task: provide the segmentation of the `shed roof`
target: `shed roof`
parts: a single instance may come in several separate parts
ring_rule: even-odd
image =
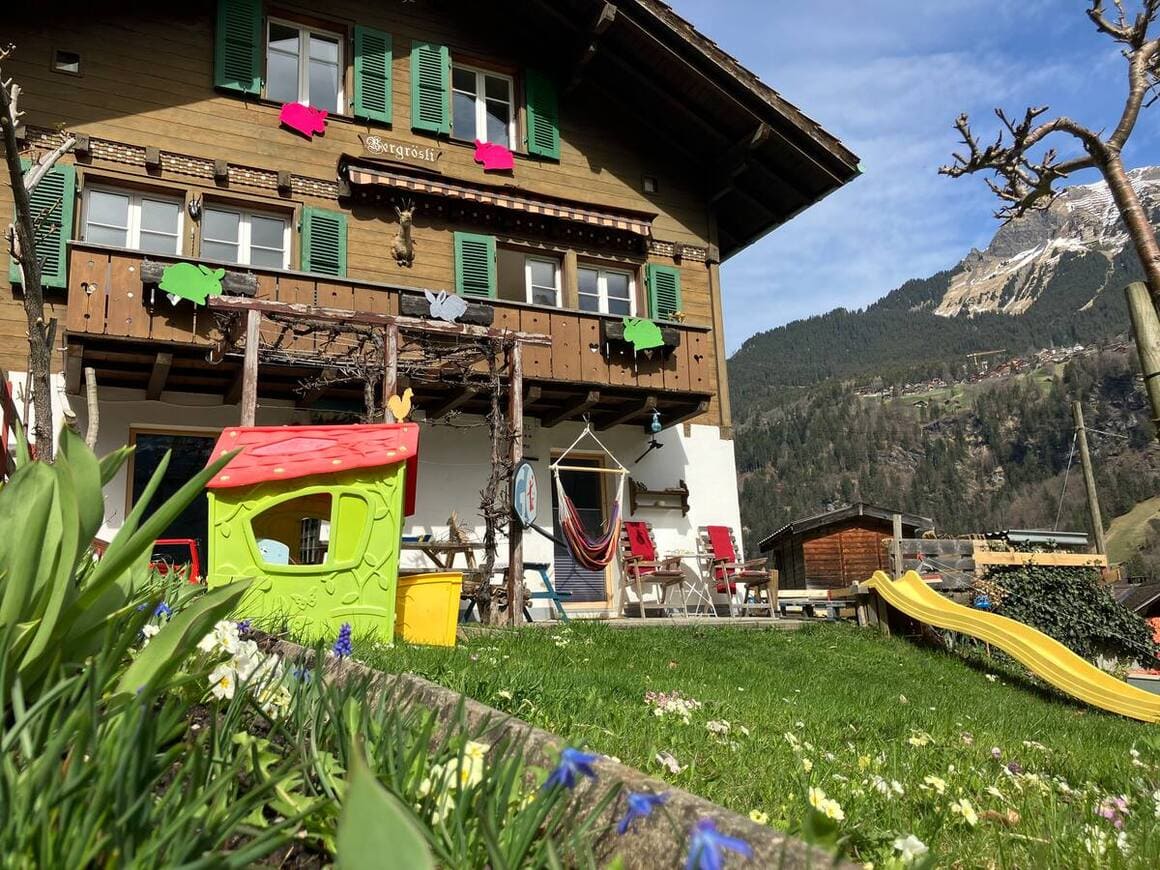
[[[901,514],[903,528],[915,531],[935,528],[932,519],[862,502],[857,502],[846,507],[821,514],[796,520],[787,524],[760,542],[759,547],[762,552],[767,552],[773,548],[778,541],[786,537],[842,523],[854,518],[865,516],[891,522],[895,514]]]
[[[210,457],[211,463],[232,450],[241,450],[206,486],[210,489],[223,489],[247,486],[270,481],[295,479],[407,462],[406,483],[406,515],[414,513],[418,455],[418,425],[413,423],[388,424],[313,426],[231,427],[223,431]]]
[[[1131,584],[1118,584],[1111,589],[1117,601],[1125,607],[1135,612],[1140,612],[1145,610],[1160,597],[1160,583],[1154,581],[1153,583]]]

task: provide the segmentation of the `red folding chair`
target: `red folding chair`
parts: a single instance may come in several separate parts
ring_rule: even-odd
[[[710,558],[710,569],[718,593],[728,595],[730,616],[734,616],[734,597],[737,593],[739,584],[746,584],[746,598],[750,591],[766,590],[769,604],[758,602],[760,606],[770,608],[770,617],[774,615],[773,597],[769,590],[773,575],[766,566],[768,561],[764,558],[748,560],[739,559],[735,536],[731,529],[725,526],[706,526],[698,529],[703,550]],[[744,600],[738,603],[743,614],[749,605]]]
[[[621,544],[622,581],[621,586],[621,610],[623,614],[627,600],[623,591],[631,585],[636,591],[641,618],[645,616],[645,604],[643,594],[643,584],[656,585],[660,591],[659,608],[666,611],[665,601],[669,587],[676,586],[680,590],[684,612],[688,617],[688,605],[684,587],[686,577],[681,565],[681,557],[658,558],[656,544],[649,524],[641,521],[626,521],[622,524]]]

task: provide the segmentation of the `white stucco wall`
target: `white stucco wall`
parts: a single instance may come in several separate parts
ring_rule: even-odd
[[[741,535],[733,442],[721,438],[717,427],[694,425],[687,436],[683,425],[667,429],[656,437],[663,447],[634,462],[645,450],[649,439],[639,424],[597,433],[600,438],[640,483],[653,490],[675,487],[682,478],[689,486],[690,513],[683,518],[678,510],[643,509],[631,516],[626,483],[621,506],[626,517],[652,523],[660,554],[697,551],[698,527],[711,524],[728,525]],[[436,537],[446,536],[450,514],[455,511],[461,525],[482,539],[485,530],[478,514],[480,494],[488,476],[489,444],[482,418],[462,416],[444,423],[426,424],[420,411],[416,416],[421,427],[418,495],[415,515],[409,518],[403,534],[433,533]],[[100,422],[97,452],[102,455],[128,443],[133,427],[211,433],[238,422],[240,409],[213,396],[165,392],[159,401],[146,401],[143,391],[103,387],[100,391]],[[572,421],[547,430],[527,419],[524,453],[536,468],[540,494],[538,525],[550,529],[553,488],[549,466],[554,452],[568,447],[580,432],[583,424]],[[127,471],[123,470],[105,489],[106,519],[101,533],[106,539],[122,524],[126,507]],[[258,425],[307,424],[309,412],[287,403],[262,401],[257,414]],[[553,562],[553,543],[530,530],[524,534],[524,560],[530,562]],[[83,397],[67,397],[83,433],[87,423]],[[604,615],[610,608],[576,604],[568,607],[578,615]],[[610,590],[614,600],[620,584],[618,566],[610,573]],[[424,557],[411,552],[404,555],[405,565],[422,566]],[[507,564],[507,540],[501,538],[497,563]],[[530,571],[526,577],[530,589],[542,589],[538,576]],[[532,613],[537,619],[549,613],[538,601]],[[60,426],[62,388],[54,398]],[[616,478],[608,478],[609,492],[615,496]],[[588,440],[577,449],[599,449]],[[23,374],[12,374],[11,381],[23,382]]]

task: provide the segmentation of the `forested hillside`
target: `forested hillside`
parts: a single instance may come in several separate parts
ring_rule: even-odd
[[[1074,434],[1070,402],[1083,401],[1089,428],[1105,522],[1160,492],[1160,461],[1132,346],[1126,342],[1129,322],[1122,288],[1143,274],[1104,184],[1071,187],[1046,209],[1000,227],[985,251],[972,251],[951,270],[906,283],[861,312],[841,309],[752,336],[728,362],[743,519],[749,549],[786,522],[862,500],[931,517],[941,532],[968,533],[1016,527],[1087,529],[1082,479],[1076,457],[1060,507]],[[1131,179],[1154,222],[1160,224],[1160,167],[1134,170]],[[987,378],[970,354],[1001,351],[986,357]],[[1160,568],[1160,535],[1139,549],[1154,551]],[[1034,354],[1042,349],[1067,347],[1066,354]]]
[[[970,352],[1005,348],[1012,356],[1054,345],[1096,342],[1126,332],[1128,321],[1126,305],[1121,291],[1092,293],[1107,280],[1109,263],[1101,254],[1066,253],[1037,304],[1019,317],[995,312],[949,318],[931,313],[950,285],[950,271],[906,284],[861,312],[840,309],[753,336],[734,354],[729,363],[730,387],[736,416],[742,420],[769,400],[777,401],[785,386],[808,386],[833,377],[866,384],[877,376],[889,383],[916,380],[960,370]],[[1116,257],[1114,287],[1121,288],[1142,274],[1133,254]]]
[[[856,395],[850,384],[833,381],[810,388],[780,389],[737,425],[736,444],[744,523],[750,548],[786,522],[860,499],[933,517],[940,532],[965,533],[1012,527],[1054,528],[1058,511],[1060,529],[1087,529],[1085,505],[1077,455],[1073,460],[1061,512],[1060,499],[1073,438],[1070,402],[1074,397],[1083,401],[1091,443],[1105,516],[1109,519],[1156,493],[1160,484],[1160,450],[1155,447],[1136,364],[1126,350],[1080,357],[1053,371],[1048,370],[914,396],[865,398]]]

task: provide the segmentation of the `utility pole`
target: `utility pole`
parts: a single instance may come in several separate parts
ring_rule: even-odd
[[[1160,437],[1160,323],[1148,287],[1140,282],[1133,282],[1125,290],[1135,341],[1144,379],[1144,386],[1150,402],[1154,427],[1154,435]]]
[[[1089,452],[1081,403],[1076,400],[1073,404],[1073,415],[1080,451],[1080,455],[1090,518],[1097,554],[1103,555],[1107,553],[1100,509],[1095,483],[1094,473]]]

